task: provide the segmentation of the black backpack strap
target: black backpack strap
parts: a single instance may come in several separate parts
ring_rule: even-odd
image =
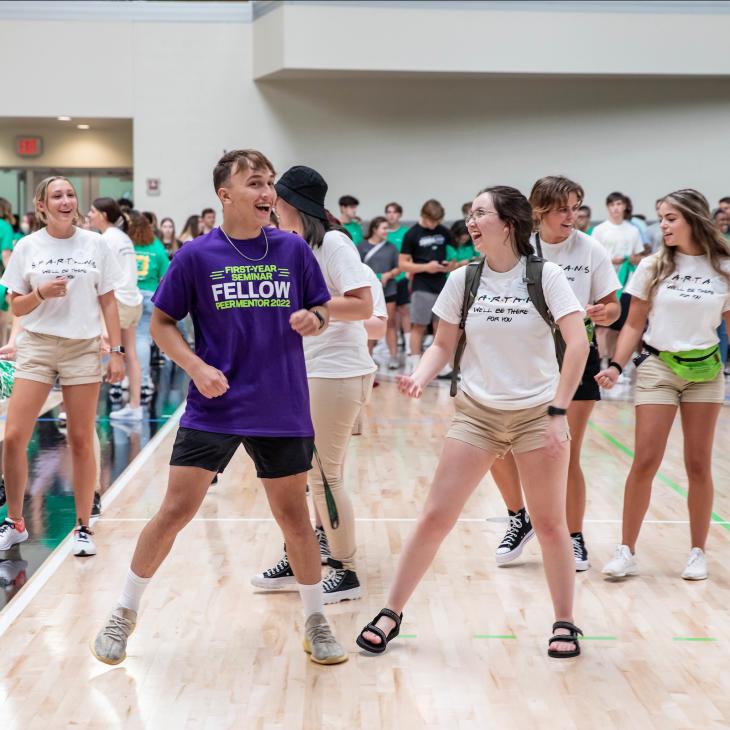
[[[543,256],[542,252],[540,236],[538,231],[535,231],[535,244],[537,256],[542,258]]]
[[[450,393],[451,397],[455,397],[458,389],[458,378],[460,370],[460,363],[466,344],[465,326],[469,311],[472,306],[477,294],[484,265],[484,257],[478,262],[474,262],[467,265],[464,286],[464,296],[462,306],[461,318],[459,325],[461,332],[460,338],[455,352],[453,368],[451,378],[451,384]]]
[[[525,282],[527,286],[529,297],[538,312],[550,329],[555,343],[556,357],[561,368],[565,350],[565,343],[546,302],[542,282],[542,274],[545,262],[544,258],[530,253],[526,259],[526,269]]]

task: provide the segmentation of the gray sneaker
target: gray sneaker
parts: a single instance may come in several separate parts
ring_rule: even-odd
[[[118,606],[112,613],[106,624],[100,631],[91,647],[92,652],[97,659],[105,664],[116,665],[122,662],[126,657],[126,649],[127,641],[136,626],[137,613],[132,610]]]
[[[314,613],[306,620],[305,629],[304,650],[309,654],[312,661],[321,664],[335,664],[347,661],[348,656],[333,635],[325,617],[320,613]]]

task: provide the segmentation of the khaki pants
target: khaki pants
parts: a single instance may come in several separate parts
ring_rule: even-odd
[[[343,482],[344,460],[354,424],[372,389],[374,374],[342,379],[309,378],[311,412],[315,433],[315,445],[338,511],[339,525],[335,530],[329,522],[322,476],[315,458],[309,480],[313,498],[326,533],[333,559],[340,561],[346,569],[354,570],[354,558],[356,550],[354,515],[351,501]]]

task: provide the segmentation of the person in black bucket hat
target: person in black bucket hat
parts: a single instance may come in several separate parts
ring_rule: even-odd
[[[372,316],[373,300],[369,274],[346,231],[328,216],[324,205],[328,186],[322,175],[310,167],[296,165],[283,174],[275,186],[278,197],[276,208],[281,229],[299,233],[310,246],[323,274],[331,298],[328,305],[332,320],[329,330],[316,338],[304,338],[304,349],[315,438],[315,461],[308,478],[317,513],[316,530],[322,561],[333,568],[323,581],[325,604],[360,598],[362,592],[355,566],[356,542],[354,514],[350,497],[343,482],[344,462],[353,427],[370,395],[377,367],[368,352],[366,331],[363,322]],[[273,567],[252,577],[253,586],[268,589],[284,588],[294,580],[285,549],[282,559]]]

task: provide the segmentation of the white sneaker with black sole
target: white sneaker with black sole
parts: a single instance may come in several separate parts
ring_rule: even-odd
[[[534,533],[529,516],[524,508],[515,513],[509,512],[509,526],[503,538],[496,551],[496,561],[498,565],[504,565],[511,562],[520,556],[526,543],[534,537]]]
[[[284,548],[283,556],[276,565],[254,576],[250,580],[251,584],[255,587],[267,590],[284,590],[297,591],[297,581],[288,559],[286,548]]]
[[[18,525],[7,517],[0,525],[0,551],[5,551],[9,550],[15,545],[23,542],[28,539],[28,534],[23,521],[19,526],[23,529],[18,529]]]
[[[344,568],[342,563],[330,558],[328,564],[333,568],[323,580],[324,601],[325,605],[336,603],[347,600],[355,600],[361,598],[362,594],[362,590],[355,572]]]
[[[576,533],[571,533],[571,538],[576,569],[577,572],[582,572],[587,570],[591,567],[588,558],[588,552],[585,546],[584,538],[581,531]]]
[[[79,557],[87,557],[96,555],[97,550],[94,542],[92,538],[92,533],[87,526],[80,524],[74,531],[73,554]]]

